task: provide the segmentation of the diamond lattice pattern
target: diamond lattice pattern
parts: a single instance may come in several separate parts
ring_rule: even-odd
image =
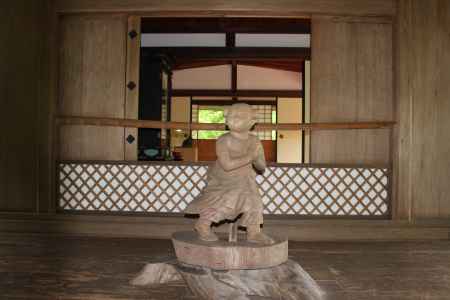
[[[207,165],[135,164],[110,164],[60,163],[59,168],[59,208],[63,210],[119,212],[182,213],[188,204],[201,193],[206,184]],[[265,208],[264,214],[285,215],[326,216],[387,216],[389,211],[389,177],[387,168],[347,168],[335,167],[273,166],[268,168],[263,176],[258,176],[257,179]]]

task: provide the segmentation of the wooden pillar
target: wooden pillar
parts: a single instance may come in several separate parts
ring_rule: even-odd
[[[450,39],[448,28],[450,28],[450,2],[446,0],[432,0],[428,1],[414,0],[398,0],[398,6],[396,44],[396,93],[397,109],[396,118],[399,124],[396,133],[395,171],[397,176],[396,189],[397,204],[396,208],[396,218],[414,221],[422,219],[437,219],[448,223],[448,219],[450,215],[450,186],[447,181],[450,176],[450,118],[450,67]]]
[[[125,110],[125,118],[130,119],[138,119],[139,95],[139,82],[140,60],[141,21],[141,17],[137,16],[129,16],[128,21],[127,48],[127,62],[126,81],[127,85],[126,89]],[[124,139],[124,160],[137,160],[138,150],[138,128],[125,128]]]

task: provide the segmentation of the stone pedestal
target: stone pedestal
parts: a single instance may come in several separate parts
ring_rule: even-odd
[[[229,242],[224,237],[216,242],[206,242],[198,239],[197,234],[193,231],[187,231],[185,232],[177,232],[172,236],[172,240],[178,261],[190,265],[205,267],[218,270],[255,269],[260,269],[274,267],[286,262],[288,258],[288,239],[274,238],[275,243],[269,245],[250,243],[246,241],[244,237],[238,238],[237,242]]]

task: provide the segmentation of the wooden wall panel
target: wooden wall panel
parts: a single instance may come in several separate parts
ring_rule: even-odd
[[[276,162],[277,152],[277,146],[276,141],[266,140],[262,140],[261,142],[263,146],[264,150],[265,158],[267,162]]]
[[[61,115],[108,117],[124,118],[125,110],[125,92],[127,20],[125,16],[119,15],[103,16],[66,16],[61,19],[61,28],[59,101],[59,111]],[[103,151],[105,158],[120,160],[124,159],[124,128],[89,128],[93,130],[79,127],[61,130],[60,145],[60,159],[97,159]]]
[[[370,121],[384,121],[393,119],[392,80],[392,24],[383,20],[367,18],[363,19],[315,17],[312,24],[311,99],[311,122],[347,122]],[[390,159],[389,143],[390,137],[389,130],[365,130],[363,131],[318,131],[312,132],[311,143],[311,163],[389,163]]]
[[[0,5],[0,17],[2,21],[0,27],[0,90],[0,211],[16,211],[33,212],[39,210],[39,196],[45,197],[48,189],[41,194],[39,184],[39,178],[41,174],[48,174],[48,153],[40,153],[45,147],[41,148],[40,138],[45,136],[48,131],[47,122],[39,123],[46,117],[49,110],[50,102],[48,98],[42,98],[46,94],[45,87],[49,83],[48,70],[47,40],[48,24],[50,1],[31,1],[19,0],[17,1],[2,1]],[[43,187],[50,183],[42,179]]]
[[[216,144],[216,140],[199,139],[195,141],[196,145],[198,149],[198,161],[215,161],[217,158],[215,144]]]
[[[413,219],[430,218],[441,218],[448,219],[450,215],[450,140],[450,51],[450,2],[445,0],[420,1],[416,0],[399,0],[399,7],[397,53],[397,77],[398,87],[397,92],[398,104],[397,117],[400,123],[397,135],[397,142],[398,146],[396,172],[398,176],[397,188],[399,204],[397,208],[399,217],[408,216]]]
[[[59,12],[121,12],[125,11],[132,12],[140,11],[144,12],[157,12],[159,16],[163,12],[169,15],[171,11],[194,14],[205,13],[209,15],[215,13],[220,14],[245,15],[290,15],[311,13],[330,14],[353,15],[393,15],[395,12],[395,0],[389,0],[295,0],[263,1],[251,0],[245,1],[231,0],[227,1],[213,0],[195,0],[191,1],[175,0],[158,1],[138,0],[130,0],[126,1],[120,0],[57,0],[58,8]]]
[[[60,132],[60,149],[61,153],[64,153],[64,159],[75,160],[81,159],[98,160],[123,160],[123,147],[118,147],[119,145],[123,145],[123,128],[111,127],[83,126],[62,126]]]
[[[365,164],[386,165],[389,161],[389,147],[390,137],[389,130],[384,129],[382,130],[354,130],[322,132],[313,132],[311,136],[311,149],[312,163],[327,163],[350,164]]]

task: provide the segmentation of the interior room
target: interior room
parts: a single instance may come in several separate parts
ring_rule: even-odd
[[[202,1],[18,0],[1,3],[0,97],[1,101],[0,200],[1,269],[0,289],[5,299],[233,299],[240,295],[244,299],[450,299],[450,201],[448,179],[450,175],[450,86],[450,2],[446,0],[358,0]],[[244,210],[212,220],[208,227],[224,244],[223,249],[249,247],[253,254],[241,260],[236,253],[228,254],[241,264],[258,259],[258,249],[270,256],[264,263],[285,254],[284,261],[270,267],[208,268],[215,285],[197,283],[198,270],[189,275],[181,255],[209,260],[204,250],[179,252],[177,232],[199,234],[194,246],[212,250],[198,225],[206,213],[188,213],[193,204],[213,190],[219,166],[231,175],[237,168],[225,168],[223,141],[231,137],[246,136],[237,143],[259,153],[243,165],[249,166],[249,186],[261,207],[257,233],[274,238],[256,246],[250,242],[252,233]],[[277,284],[278,297],[260,291],[263,270],[291,265],[300,273]],[[248,285],[242,295],[225,291],[217,276],[226,272]],[[227,160],[239,160],[236,145],[228,144]],[[235,110],[248,109],[248,128],[238,130],[234,122],[246,122],[247,115]],[[166,272],[171,276],[148,283],[148,278]],[[249,270],[258,272],[254,283],[248,283]],[[200,296],[201,285],[207,287],[208,296]],[[237,172],[229,181],[240,184]],[[228,192],[236,186],[217,185]],[[216,251],[211,257],[216,264],[220,257]],[[255,140],[257,151],[246,144]]]

